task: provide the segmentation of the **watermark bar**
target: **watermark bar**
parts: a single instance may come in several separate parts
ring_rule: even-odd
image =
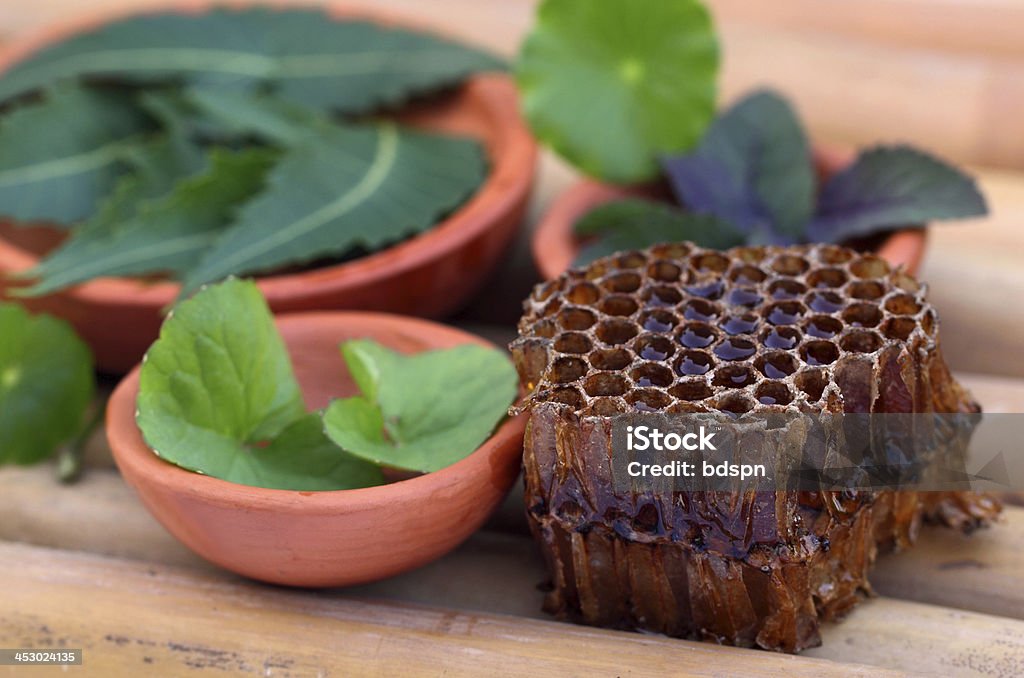
[[[30,666],[51,665],[55,666],[82,665],[83,649],[54,648],[50,649],[26,648],[4,649],[0,648],[0,666]]]

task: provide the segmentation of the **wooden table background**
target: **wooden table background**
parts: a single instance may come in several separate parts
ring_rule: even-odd
[[[933,530],[909,553],[883,558],[873,579],[881,596],[859,607],[845,622],[825,628],[825,645],[798,658],[580,627],[548,621],[539,611],[543,568],[525,529],[520,498],[515,493],[487,528],[440,562],[389,581],[344,591],[300,592],[250,583],[207,565],[178,544],[152,520],[118,476],[99,434],[90,449],[90,468],[83,482],[67,489],[54,483],[50,467],[0,470],[0,647],[85,647],[86,675],[378,675],[417,674],[646,675],[656,672],[687,672],[702,675],[880,675],[884,672],[1000,676],[1024,675],[1024,509],[1010,508],[1003,524],[969,539]],[[724,42],[723,102],[755,85],[776,85],[794,99],[817,139],[857,144],[907,139],[971,167],[990,200],[992,215],[983,220],[933,229],[922,275],[942,316],[942,335],[948,360],[989,411],[1024,412],[1024,259],[1024,1],[1003,0],[710,0]],[[511,56],[532,19],[530,0],[363,0],[360,4],[415,17]],[[485,298],[457,319],[500,341],[508,338],[522,298],[534,279],[525,237],[545,205],[575,178],[563,164],[545,154],[527,227]],[[82,11],[86,3],[73,0],[1,0],[0,43]],[[88,11],[161,4],[147,0],[91,0]],[[33,675],[56,675],[59,670],[33,669]]]

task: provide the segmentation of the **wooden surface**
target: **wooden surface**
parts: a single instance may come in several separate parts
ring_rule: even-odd
[[[1003,524],[969,538],[927,529],[917,548],[881,559],[872,579],[880,596],[859,607],[843,622],[825,627],[823,646],[796,658],[554,623],[540,612],[543,565],[525,530],[520,497],[514,494],[490,524],[449,557],[412,573],[348,591],[302,592],[251,584],[206,564],[173,540],[146,512],[117,475],[99,434],[90,447],[88,474],[77,487],[58,486],[49,467],[0,470],[0,645],[85,647],[87,665],[66,675],[646,675],[665,672],[704,675],[885,675],[881,670],[943,676],[1024,676],[1024,509],[1009,509]],[[989,411],[1024,412],[1024,379],[1024,344],[1024,5],[1018,0],[710,0],[724,43],[723,101],[761,83],[779,86],[792,96],[818,139],[858,144],[901,139],[913,141],[973,167],[992,206],[992,216],[974,223],[933,229],[922,275],[940,312],[945,353],[965,382]],[[458,36],[511,55],[531,20],[531,0],[364,0],[360,3],[416,16]],[[532,283],[527,230],[483,299],[461,318],[498,342],[510,338],[519,303]],[[0,43],[83,10],[76,0],[0,1]],[[529,223],[576,177],[562,164],[545,155]],[[93,0],[90,10],[159,5],[160,0]],[[57,671],[33,668],[29,675],[57,675]],[[0,676],[21,674],[0,666]]]

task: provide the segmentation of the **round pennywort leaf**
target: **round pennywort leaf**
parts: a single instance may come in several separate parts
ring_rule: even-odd
[[[714,113],[718,49],[710,17],[699,0],[544,0],[540,7],[535,27],[524,43],[516,69],[525,114],[536,136],[583,172],[611,182],[628,183],[649,180],[658,175],[658,155],[687,150],[697,142]]]

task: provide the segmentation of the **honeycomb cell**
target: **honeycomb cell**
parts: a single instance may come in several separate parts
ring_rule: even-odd
[[[640,295],[646,307],[674,307],[682,301],[683,297],[681,292],[676,288],[664,285],[659,285],[646,290]]]
[[[746,313],[741,315],[732,315],[724,319],[721,324],[722,329],[728,334],[732,335],[743,334],[750,334],[756,331],[760,323],[758,316],[752,313]]]
[[[844,285],[848,279],[846,272],[841,269],[835,268],[828,268],[824,269],[818,269],[810,272],[806,277],[807,284],[813,288],[838,288]]]
[[[914,318],[906,317],[891,317],[885,321],[882,327],[882,331],[887,338],[905,342],[918,326],[917,322]]]
[[[760,340],[762,345],[768,349],[791,350],[795,348],[800,342],[802,338],[800,331],[795,328],[786,326],[777,326],[765,330],[761,335]]]
[[[869,300],[876,300],[882,297],[885,293],[885,287],[879,281],[862,280],[853,282],[850,284],[847,292],[850,297],[854,299]]]
[[[611,346],[621,345],[629,341],[638,334],[638,330],[635,324],[625,319],[612,318],[600,321],[595,331],[597,338],[605,344]]]
[[[626,412],[628,408],[621,399],[617,397],[598,397],[593,399],[586,413],[593,416],[604,417],[609,417]]]
[[[648,266],[647,273],[649,278],[662,282],[672,283],[680,280],[682,273],[682,269],[676,264],[669,261],[661,260],[656,260]]]
[[[628,350],[621,348],[614,348],[612,349],[599,349],[592,352],[589,356],[589,362],[595,369],[602,370],[621,370],[627,367],[634,361],[634,357]]]
[[[766,377],[770,379],[783,379],[795,374],[799,367],[798,361],[794,354],[782,351],[773,351],[761,355],[756,358],[754,362],[755,367]]]
[[[897,270],[892,273],[890,277],[891,283],[896,287],[902,290],[913,294],[919,292],[921,288],[921,284],[916,280],[901,270]]]
[[[585,404],[585,400],[581,393],[576,388],[570,387],[565,387],[554,389],[549,397],[549,400],[567,405],[577,410]]]
[[[570,354],[585,354],[592,350],[592,343],[589,337],[585,334],[577,332],[571,332],[562,334],[555,339],[554,348],[558,352]]]
[[[735,392],[726,394],[717,399],[715,406],[719,411],[736,414],[743,414],[749,412],[755,408],[756,404],[751,397]]]
[[[818,248],[818,259],[822,262],[826,264],[836,265],[843,264],[849,261],[853,258],[854,254],[851,250],[838,246],[830,245],[823,245]]]
[[[671,385],[674,380],[674,376],[671,370],[663,365],[647,363],[634,368],[630,373],[630,377],[637,386],[642,387],[656,387],[665,388]]]
[[[782,275],[793,276],[797,276],[806,272],[810,268],[808,263],[802,256],[787,254],[779,254],[771,264],[771,270]]]
[[[543,302],[550,298],[552,294],[560,290],[563,283],[562,279],[543,283],[537,286],[531,295],[534,301]]]
[[[749,288],[735,288],[728,294],[728,303],[734,306],[739,306],[751,308],[757,306],[762,302],[763,298],[756,290]]]
[[[610,373],[595,373],[586,378],[583,387],[586,393],[590,396],[622,396],[630,390],[630,385],[626,378],[620,374]]]
[[[707,323],[697,322],[689,322],[682,329],[678,337],[678,343],[687,348],[699,349],[708,347],[718,339],[718,332]]]
[[[840,333],[843,328],[843,323],[839,320],[833,317],[816,315],[807,319],[803,325],[805,333],[809,336],[822,339],[831,339]]]
[[[734,283],[739,285],[752,286],[760,284],[767,278],[767,274],[757,266],[747,264],[735,267],[729,272],[729,279]]]
[[[789,325],[797,323],[802,316],[806,313],[806,309],[802,303],[797,301],[786,301],[774,303],[766,308],[765,315],[766,319],[773,325]]]
[[[829,365],[835,362],[839,357],[839,349],[835,344],[829,341],[821,340],[814,340],[806,343],[800,348],[800,353],[801,357],[808,365],[815,366]]]
[[[614,259],[615,265],[621,269],[634,269],[644,267],[647,262],[647,258],[642,252],[636,251],[630,251],[616,255]]]
[[[849,306],[842,314],[842,318],[846,323],[855,327],[862,327],[869,328],[877,326],[882,321],[882,313],[878,306],[872,303],[863,302]]]
[[[749,385],[754,384],[757,380],[754,370],[749,365],[743,364],[731,364],[718,367],[714,372],[712,379],[712,385],[726,388],[742,388]]]
[[[690,243],[669,243],[657,245],[651,248],[650,252],[653,257],[670,260],[680,260],[686,258],[691,252],[693,248]]]
[[[703,322],[711,321],[721,315],[721,309],[715,304],[702,299],[692,299],[683,304],[683,316],[686,320],[705,321]]]
[[[780,279],[772,282],[768,288],[768,292],[773,299],[780,300],[791,300],[800,298],[806,293],[807,288],[804,284],[792,279]]]
[[[570,303],[583,306],[592,305],[600,299],[601,293],[597,286],[590,282],[581,282],[570,289],[566,294],[566,298]]]
[[[890,268],[887,262],[877,256],[871,255],[866,255],[850,264],[850,270],[857,278],[870,278],[872,279],[883,278],[889,273]]]
[[[687,294],[693,297],[698,297],[703,299],[714,300],[720,299],[724,293],[725,289],[725,282],[720,279],[716,279],[709,282],[708,281],[686,286],[684,289]]]
[[[677,383],[669,389],[669,394],[680,400],[689,401],[698,401],[703,400],[711,396],[714,391],[707,383],[702,380],[688,380]]]
[[[715,363],[711,356],[703,351],[690,350],[683,352],[675,362],[675,372],[681,376],[695,376],[704,375],[714,367]]]
[[[722,360],[731,361],[744,360],[754,355],[756,351],[755,343],[750,340],[738,337],[729,337],[714,347],[713,353]]]
[[[595,313],[587,309],[575,307],[569,307],[561,310],[558,317],[561,328],[568,331],[580,331],[589,329],[597,321],[597,317]]]
[[[553,362],[550,367],[546,378],[553,383],[567,383],[575,381],[579,379],[589,371],[586,363],[582,358],[574,357],[560,357]]]
[[[761,246],[741,246],[731,249],[729,253],[738,260],[750,264],[758,264],[766,257],[766,249]]]
[[[760,403],[764,405],[788,405],[793,400],[793,395],[790,389],[784,382],[778,381],[764,381],[757,386],[754,391],[754,398]]]
[[[730,262],[728,258],[722,253],[714,252],[709,251],[691,256],[690,260],[690,264],[693,269],[700,273],[723,273],[728,269]]]
[[[889,297],[884,304],[885,309],[891,313],[899,315],[915,315],[922,309],[921,305],[912,295],[906,294],[902,294]]]
[[[540,313],[541,317],[549,317],[553,315],[562,308],[563,303],[560,298],[553,298],[546,304],[545,304]]]
[[[620,294],[616,294],[607,297],[601,301],[598,307],[601,312],[607,315],[614,316],[630,316],[638,310],[638,304],[632,297]]]
[[[815,402],[819,400],[828,384],[828,380],[825,375],[825,371],[812,369],[797,373],[794,382],[795,386],[807,396],[810,402]]]
[[[626,294],[634,292],[639,289],[642,283],[642,279],[639,274],[632,272],[621,272],[606,277],[600,283],[602,288],[609,292]]]
[[[646,310],[640,315],[639,322],[642,329],[649,332],[669,333],[678,323],[678,318],[670,311],[663,309]]]
[[[559,330],[555,322],[551,319],[542,319],[533,325],[532,332],[536,336],[544,338],[552,338],[556,336]]]
[[[860,330],[856,330],[850,332],[841,338],[840,343],[840,348],[845,351],[855,353],[872,353],[878,350],[881,346],[883,342],[882,338],[874,331]]]
[[[645,335],[637,338],[633,345],[634,353],[642,359],[652,361],[665,361],[673,355],[675,351],[675,346],[671,339],[663,335]]]
[[[625,396],[625,401],[639,411],[645,411],[654,412],[663,410],[672,403],[672,398],[665,391],[656,389],[635,389]]]
[[[806,301],[807,305],[813,312],[827,314],[834,313],[842,309],[845,304],[843,298],[837,293],[830,291],[814,291],[809,294]]]

